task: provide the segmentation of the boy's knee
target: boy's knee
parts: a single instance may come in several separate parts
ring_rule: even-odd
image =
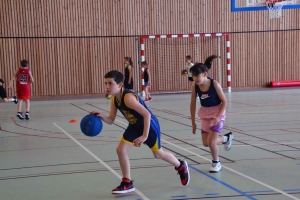
[[[123,149],[121,147],[117,147],[116,150],[117,154],[122,154],[123,153]]]
[[[158,159],[162,159],[162,157],[161,153],[157,152],[153,152],[155,158]]]

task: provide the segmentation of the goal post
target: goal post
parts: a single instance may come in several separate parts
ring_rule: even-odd
[[[185,62],[184,60],[186,55],[193,55],[192,57],[194,62],[200,62],[204,63],[205,58],[214,54],[219,56],[218,62],[214,61],[213,66],[209,73],[214,79],[215,77],[222,87],[230,93],[231,91],[231,78],[230,33],[201,33],[199,34],[178,34],[156,35],[144,35],[140,37],[140,60],[141,62],[146,60],[149,65],[149,69],[151,72],[151,90],[157,93],[180,92],[189,91],[190,87],[186,77],[181,77],[181,70],[185,68]],[[145,96],[144,88],[143,69],[142,67],[141,83],[142,95]]]

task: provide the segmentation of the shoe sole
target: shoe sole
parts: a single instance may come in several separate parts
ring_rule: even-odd
[[[222,167],[219,167],[221,168],[217,171],[215,171],[209,170],[209,173],[216,173],[220,172]]]
[[[129,193],[135,191],[135,188],[132,188],[132,189],[121,191],[112,191],[112,194],[124,194]]]
[[[186,161],[183,161],[185,164],[187,168],[188,174],[188,180],[186,184],[183,186],[187,186],[189,184],[190,180],[190,175],[188,165]]]

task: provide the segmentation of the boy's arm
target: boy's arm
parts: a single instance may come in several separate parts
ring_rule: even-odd
[[[195,127],[195,131],[194,128],[195,126],[196,128],[195,118],[196,102],[196,97],[195,86],[195,82],[193,82],[191,88],[191,97],[190,108],[191,120],[193,127],[193,133],[195,134],[196,129]]]
[[[227,100],[222,89],[220,85],[217,81],[214,80],[214,83],[213,83],[216,90],[218,96],[222,103],[220,108],[219,112],[216,117],[220,119],[222,116],[224,112],[227,105]]]
[[[95,112],[92,114],[95,114],[101,118],[104,122],[108,124],[112,124],[114,121],[116,116],[117,110],[116,106],[114,104],[113,99],[117,97],[114,97],[111,99],[110,112],[109,116],[104,116],[103,114]]]
[[[144,122],[143,138],[144,141],[140,141],[140,143],[138,144],[145,142],[148,137],[150,126],[151,115],[148,111],[143,105],[139,103],[137,96],[133,95],[129,94],[131,95],[126,95],[124,99],[126,105],[130,108],[134,110],[143,116]]]
[[[31,83],[35,82],[34,81],[31,71],[32,70],[29,70],[29,74]]]

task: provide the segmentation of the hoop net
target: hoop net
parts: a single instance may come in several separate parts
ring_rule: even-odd
[[[277,0],[268,0],[267,2],[266,0],[266,5],[269,11],[269,18],[271,19],[280,18],[282,15],[282,9],[284,4],[280,3],[283,1]]]

